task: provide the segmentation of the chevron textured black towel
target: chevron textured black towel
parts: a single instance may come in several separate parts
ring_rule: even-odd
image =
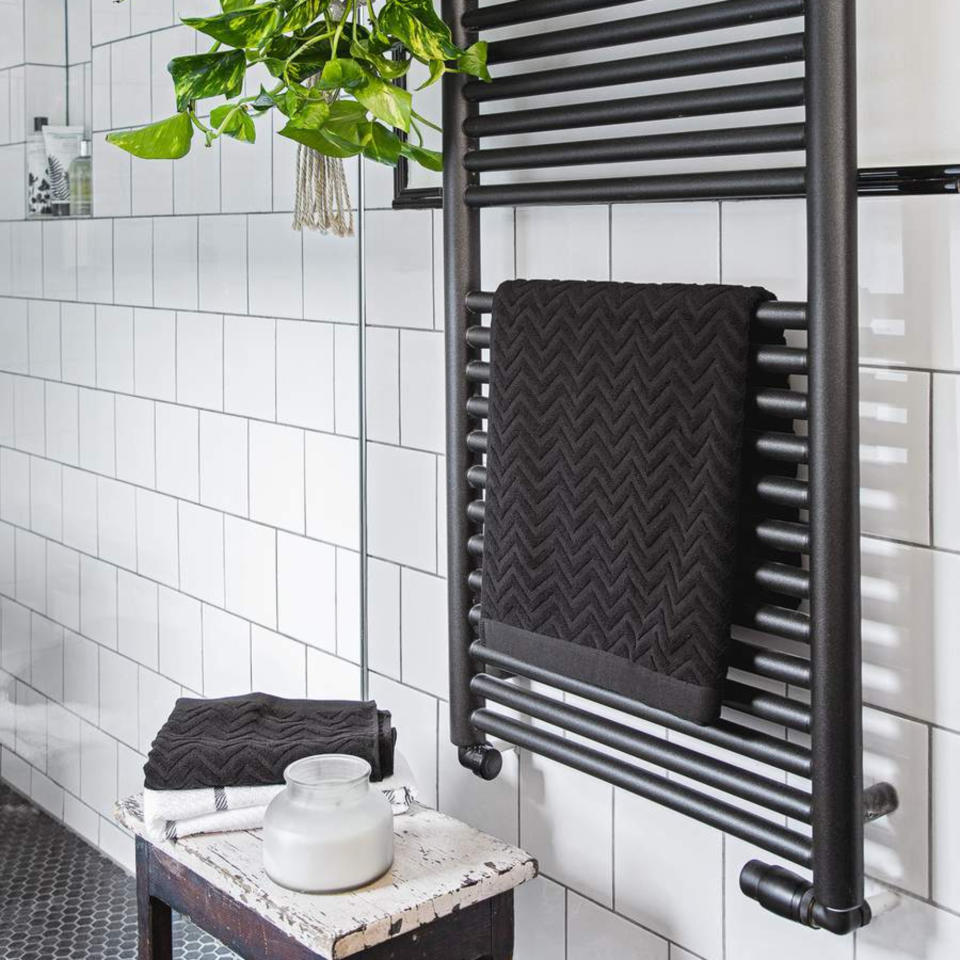
[[[713,722],[719,713],[737,569],[738,522],[750,321],[759,303],[773,297],[762,288],[515,280],[501,285],[495,297],[492,325],[489,435],[482,585],[482,638],[488,646],[701,723]]]
[[[144,770],[147,790],[172,790],[281,784],[286,766],[303,757],[328,753],[343,753],[361,757],[371,763],[373,780],[378,781],[392,774],[396,734],[388,711],[378,711],[376,702],[291,700],[258,693],[242,696],[209,700],[180,698],[153,742]]]

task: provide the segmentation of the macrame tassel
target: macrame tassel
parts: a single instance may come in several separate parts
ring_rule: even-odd
[[[302,144],[298,147],[296,200],[293,225],[294,229],[308,228],[341,237],[349,237],[354,235],[354,218],[350,203],[349,191],[342,160],[325,156]]]
[[[306,228],[341,237],[349,237],[354,235],[354,220],[343,161],[337,158],[327,157],[301,143],[298,147],[297,166],[297,184],[293,228],[299,230]],[[314,81],[312,77],[305,82],[311,87]]]

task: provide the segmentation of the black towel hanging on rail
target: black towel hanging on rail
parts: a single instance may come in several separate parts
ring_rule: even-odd
[[[511,281],[497,290],[492,323],[488,467],[482,582],[482,637],[487,646],[641,700],[702,724],[719,716],[738,562],[737,547],[751,320],[759,304],[774,297],[762,288],[549,281]]]

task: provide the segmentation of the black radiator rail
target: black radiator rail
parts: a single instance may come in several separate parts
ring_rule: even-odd
[[[567,765],[737,836],[813,873],[811,883],[782,867],[751,861],[741,871],[741,889],[769,910],[809,926],[847,934],[871,919],[863,890],[863,824],[896,810],[897,794],[887,783],[864,788],[862,775],[857,348],[857,194],[958,193],[960,165],[856,169],[856,0],[724,0],[579,27],[549,28],[491,42],[490,64],[523,61],[668,37],[687,37],[684,49],[503,75],[486,84],[451,73],[444,78],[444,195],[451,738],[463,764],[487,780],[499,774],[502,756],[487,735]],[[704,727],[615,693],[488,648],[478,638],[484,540],[490,328],[483,323],[495,299],[480,283],[480,210],[486,207],[545,204],[744,199],[804,196],[807,210],[808,277],[806,302],[767,302],[756,311],[750,404],[769,424],[748,434],[752,470],[745,484],[742,529],[747,562],[736,602],[735,624],[756,632],[733,636],[721,720]],[[488,183],[481,176],[501,171],[784,152],[802,153],[804,166],[567,180]],[[487,102],[804,61],[805,78],[729,84],[576,104],[480,112]],[[459,44],[473,43],[481,31],[617,7],[627,0],[512,0],[480,8],[475,0],[443,0],[444,14]],[[489,137],[803,107],[804,121],[763,125],[753,117],[737,127],[583,140],[498,147]],[[718,44],[698,41],[708,31],[774,20],[791,20],[780,35]],[[634,726],[634,717],[689,738],[683,745]],[[795,332],[789,346],[768,343],[770,330]],[[560,698],[526,688],[532,680],[560,694]],[[620,712],[621,720],[589,710],[589,704]],[[743,806],[745,802],[780,816],[774,821]],[[804,376],[807,383],[783,385],[783,376]],[[765,772],[743,768],[745,760],[764,764]],[[582,698],[584,706],[563,702],[563,693]]]

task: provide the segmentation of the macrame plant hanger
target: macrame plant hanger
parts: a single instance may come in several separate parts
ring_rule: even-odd
[[[298,144],[297,180],[293,227],[297,231],[306,228],[339,237],[349,237],[354,235],[354,219],[343,160],[326,156],[303,144]],[[309,78],[305,84],[312,86],[315,78]]]

